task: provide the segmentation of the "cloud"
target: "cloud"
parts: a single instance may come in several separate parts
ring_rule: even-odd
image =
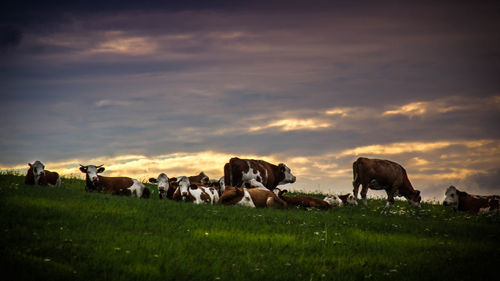
[[[282,131],[287,132],[285,131],[308,130],[319,130],[328,128],[334,125],[330,122],[324,121],[325,120],[311,119],[283,119],[281,120],[274,121],[262,126],[256,126],[250,127],[249,131],[252,132],[260,131],[273,128],[277,128]]]
[[[339,156],[360,155],[390,155],[407,153],[418,152],[427,152],[452,146],[462,146],[468,148],[476,148],[494,143],[498,143],[498,141],[492,140],[475,140],[473,141],[447,141],[425,142],[405,142],[385,144],[378,144],[363,146],[345,150],[340,153]]]
[[[457,111],[476,110],[483,108],[486,106],[493,106],[500,110],[500,101],[499,103],[500,96],[494,96],[486,98],[473,98],[451,97],[429,101],[412,102],[386,111],[381,114],[385,116],[394,115],[405,115],[409,117],[434,115]]]
[[[114,100],[104,99],[96,102],[95,101],[95,105],[98,107],[115,106],[130,106],[134,104],[135,103],[131,101],[121,100]]]

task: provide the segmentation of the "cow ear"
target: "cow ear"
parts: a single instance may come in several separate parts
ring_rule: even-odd
[[[149,178],[149,182],[152,183],[157,183],[158,182],[157,179],[153,178]]]
[[[97,173],[101,173],[106,169],[104,167],[100,167],[97,171]]]
[[[196,189],[199,187],[197,185],[193,184],[191,184],[190,187],[192,189]]]
[[[281,172],[284,172],[285,170],[285,165],[282,163],[281,162],[278,166]]]
[[[32,165],[31,162],[30,164],[29,162],[28,164],[31,169]]]
[[[79,168],[82,173],[86,173],[87,171],[87,167],[86,166],[82,166]]]

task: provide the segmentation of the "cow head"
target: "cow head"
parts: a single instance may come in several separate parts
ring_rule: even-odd
[[[197,185],[193,184],[191,184],[188,177],[183,176],[178,178],[177,178],[179,193],[183,201],[185,201],[188,197],[190,194],[189,190],[194,190],[198,188]]]
[[[281,163],[278,166],[281,177],[282,175],[283,180],[282,180],[277,184],[280,185],[289,183],[293,183],[296,181],[296,177],[294,176],[293,175],[290,170],[285,164]]]
[[[458,190],[453,186],[449,186],[445,192],[445,197],[443,203],[444,206],[450,206],[454,208],[454,209],[458,208],[459,201]]]
[[[44,174],[44,168],[45,168],[44,164],[37,160],[32,164],[28,163],[29,166],[33,173],[35,184],[38,184],[40,179]]]
[[[421,200],[420,192],[419,190],[415,190],[407,199],[409,204],[414,207],[419,208],[422,206],[420,204]]]
[[[343,204],[341,199],[336,195],[328,195],[322,200],[324,201],[330,205],[330,206],[334,207],[338,206],[342,206]]]
[[[87,179],[91,181],[94,184],[98,183],[99,179],[97,174],[100,173],[102,173],[105,169],[102,164],[98,166],[90,165],[84,166],[80,164],[80,170],[81,172],[86,174]]]
[[[154,178],[150,178],[149,181],[151,183],[157,183],[159,195],[160,200],[161,199],[163,199],[167,197],[167,190],[168,190],[170,185],[168,176],[164,173],[161,173],[156,179]]]
[[[347,197],[346,202],[347,205],[356,206],[358,205],[358,203],[354,196],[350,193],[349,193]]]
[[[220,194],[223,194],[225,190],[225,181],[224,183],[225,179],[223,175],[219,180],[219,188]]]

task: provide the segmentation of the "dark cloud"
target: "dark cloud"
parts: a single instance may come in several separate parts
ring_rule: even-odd
[[[18,46],[21,42],[23,37],[23,32],[18,28],[14,26],[10,25],[1,25],[0,23],[0,52],[8,50],[9,48],[13,48]]]
[[[500,169],[496,168],[492,168],[494,169],[489,169],[481,173],[470,176],[465,182],[471,184],[476,187],[480,190],[489,194],[493,193],[496,194],[500,194],[499,186],[500,174]],[[464,186],[464,191],[467,191],[468,186]],[[459,188],[461,187],[456,187]]]

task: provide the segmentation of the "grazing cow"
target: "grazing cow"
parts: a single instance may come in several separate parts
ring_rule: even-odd
[[[245,188],[239,187],[225,186],[225,191],[219,199],[217,204],[232,205],[238,205],[256,208],[287,208],[287,203],[279,198],[276,194],[266,189],[262,188]]]
[[[496,195],[485,196],[473,195],[460,191],[453,186],[447,188],[445,194],[445,198],[443,204],[445,206],[451,206],[455,210],[471,212],[476,213],[480,212],[481,213],[497,210],[499,210],[500,202],[500,196]]]
[[[162,199],[172,199],[177,186],[176,181],[178,180],[175,178],[168,178],[168,177],[165,173],[161,173],[156,179],[154,178],[150,178],[149,181],[151,183],[157,183],[159,194],[159,198]]]
[[[98,173],[102,173],[105,169],[102,165],[98,166],[90,165],[86,166],[80,165],[80,171],[86,174],[86,183],[85,190],[90,192],[94,191],[110,193],[114,195],[134,195],[140,198],[149,198],[150,194],[150,189],[136,179],[132,179],[128,177],[107,177],[98,175]]]
[[[281,163],[277,166],[262,160],[231,158],[229,162],[225,164],[224,169],[225,186],[229,186],[242,187],[246,184],[248,184],[252,187],[262,187],[271,190],[282,184],[293,183],[296,181],[296,177],[292,175],[291,171],[285,164]]]
[[[421,196],[420,195],[420,191],[414,189],[409,180],[405,169],[400,165],[392,161],[376,159],[371,159],[360,157],[353,164],[353,178],[354,196],[357,200],[359,185],[362,185],[361,195],[365,206],[367,203],[366,196],[368,189],[380,190],[384,189],[388,195],[386,207],[390,207],[394,202],[394,196],[404,196],[413,207],[420,207]]]
[[[177,178],[177,182],[178,186],[173,195],[173,199],[179,201],[183,201],[192,202],[196,204],[206,203],[215,204],[219,200],[219,196],[217,191],[212,187],[207,187],[190,183],[189,177],[182,176],[182,177]]]
[[[324,200],[318,198],[307,196],[288,196],[282,195],[287,192],[289,192],[285,189],[286,190],[279,190],[279,188],[275,188],[277,189],[274,189],[275,194],[282,200],[286,202],[288,207],[294,206],[302,208],[315,208],[323,210],[329,209],[332,205],[330,203]]]
[[[58,173],[49,171],[44,169],[45,165],[41,162],[37,160],[32,164],[28,162],[29,168],[25,177],[25,184],[29,185],[33,185],[48,186],[48,185],[56,187],[60,187],[61,183],[61,179]]]

